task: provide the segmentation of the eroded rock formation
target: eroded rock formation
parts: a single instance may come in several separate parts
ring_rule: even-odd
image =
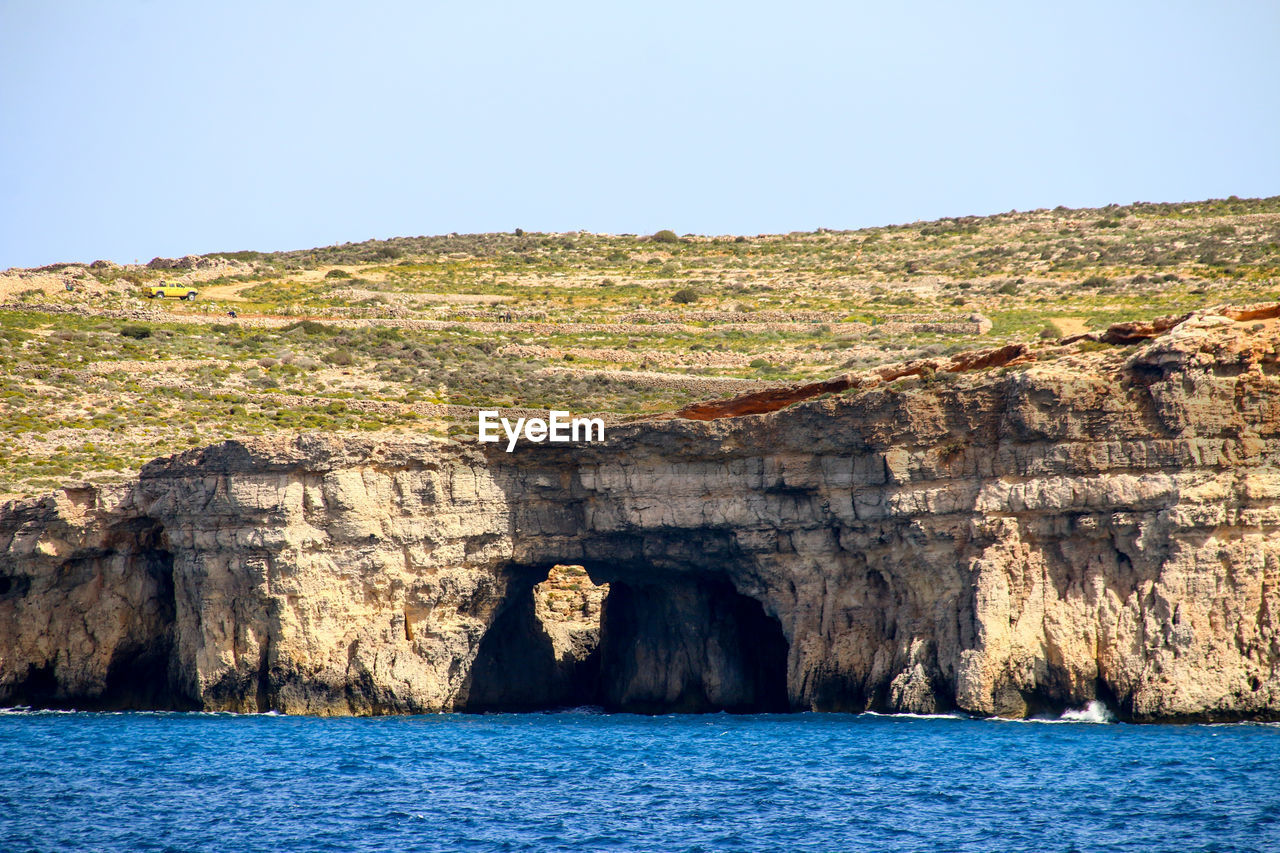
[[[589,701],[636,711],[831,709],[1022,715],[1103,700],[1128,719],[1280,718],[1280,402],[1275,328],[1219,316],[1195,316],[1132,348],[1060,349],[1054,358],[960,375],[920,374],[865,390],[813,399],[767,414],[703,421],[668,419],[616,426],[595,446],[522,445],[511,455],[490,445],[344,440],[317,436],[227,443],[153,462],[131,486],[71,489],[3,509],[0,522],[0,704],[197,708],[339,714],[535,707]],[[554,617],[542,583],[555,565],[581,565],[604,594],[582,581],[576,601]],[[590,595],[603,615],[596,635]]]

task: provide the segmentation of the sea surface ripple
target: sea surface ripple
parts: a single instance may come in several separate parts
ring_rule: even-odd
[[[1054,724],[830,714],[640,717],[579,710],[559,713],[326,719],[268,715],[0,712],[0,850],[9,851],[619,851],[1216,851],[1280,851],[1280,727],[1266,725],[1194,726],[1109,725],[1087,713]]]

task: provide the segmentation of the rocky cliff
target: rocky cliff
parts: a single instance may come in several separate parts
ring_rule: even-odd
[[[160,707],[356,714],[541,707],[587,702],[633,711],[861,709],[1019,716],[1102,700],[1127,719],[1158,720],[1280,718],[1280,365],[1280,335],[1264,314],[1238,321],[1220,314],[1186,317],[1127,346],[1098,341],[1046,350],[1017,364],[959,373],[921,368],[761,414],[647,421],[612,427],[601,444],[496,446],[427,441],[382,442],[303,435],[294,440],[231,442],[155,461],[130,486],[71,488],[0,512],[0,702],[85,707]]]

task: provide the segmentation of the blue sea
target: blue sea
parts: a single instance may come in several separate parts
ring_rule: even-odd
[[[0,712],[0,851],[498,851],[1280,851],[1280,727],[1262,724],[1169,726],[1108,724],[1100,713],[1080,713],[1058,721],[1021,722],[838,714],[634,716],[583,710],[554,713],[326,719],[267,715]]]

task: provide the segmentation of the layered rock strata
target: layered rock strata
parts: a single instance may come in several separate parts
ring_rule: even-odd
[[[812,399],[770,413],[708,420],[669,419],[611,426],[604,444],[519,446],[511,455],[490,445],[316,437],[230,442],[155,461],[130,486],[74,488],[4,508],[0,516],[0,702],[82,707],[170,707],[323,714],[363,714],[542,707],[590,702],[621,710],[875,710],[1020,716],[1103,700],[1125,719],[1163,720],[1280,718],[1280,387],[1273,325],[1198,315],[1137,346],[1084,353],[959,375],[929,372],[865,390]],[[583,566],[576,603],[554,616],[543,583],[554,566]]]

